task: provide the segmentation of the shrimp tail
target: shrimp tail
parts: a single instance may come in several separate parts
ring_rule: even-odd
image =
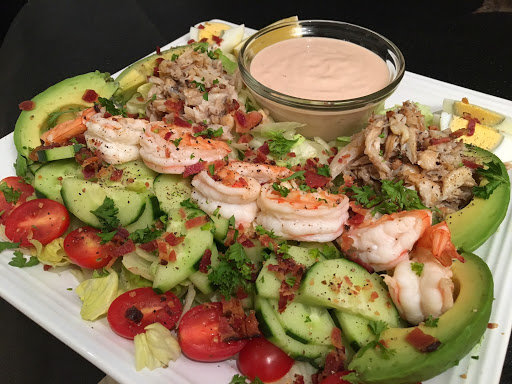
[[[61,123],[50,129],[42,134],[41,139],[47,145],[54,143],[61,144],[78,135],[84,133],[87,129],[86,122],[96,113],[95,109],[91,107],[79,113],[79,114],[76,118],[72,120],[68,120]]]
[[[443,266],[447,267],[451,266],[453,259],[457,259],[462,262],[464,262],[464,258],[460,255],[451,240],[451,234],[446,222],[441,222],[426,229],[425,233],[423,235],[419,240],[416,246],[417,249],[421,249],[428,250]]]

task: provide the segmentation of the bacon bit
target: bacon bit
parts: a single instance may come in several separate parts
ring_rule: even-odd
[[[267,234],[262,234],[264,235],[260,235],[258,239],[264,247],[268,247],[272,242],[273,248],[273,249],[277,249],[278,248],[278,244],[276,240],[272,238]]]
[[[110,176],[110,180],[113,181],[117,181],[121,180],[123,174],[123,170],[121,169],[113,168]]]
[[[151,252],[156,250],[157,249],[158,249],[157,241],[156,240],[152,240],[151,242],[145,243],[139,245],[140,248],[147,252]]]
[[[335,373],[344,371],[346,359],[345,349],[343,348],[330,351],[326,356],[325,365],[322,371],[312,375],[312,379],[313,383],[317,384],[323,381],[326,377],[330,376]]]
[[[228,113],[230,113],[239,109],[240,108],[240,104],[239,103],[236,99],[232,99],[232,101],[226,103],[226,107],[225,105],[226,111]]]
[[[263,117],[261,113],[256,111],[253,111],[249,113],[245,113],[240,110],[236,110],[234,113],[234,117],[236,129],[236,133],[246,133],[256,126],[262,121]]]
[[[372,291],[370,297],[369,301],[372,302],[374,302],[379,296],[377,292],[376,291]]]
[[[104,116],[102,117],[108,118],[114,115],[112,115],[112,114],[108,112],[104,112]]]
[[[253,136],[249,134],[245,134],[241,135],[237,142],[238,143],[249,143],[253,138]]]
[[[450,133],[449,136],[450,138],[455,139],[460,137],[466,134],[467,130],[465,129],[459,129],[455,131]]]
[[[471,136],[474,135],[476,126],[477,119],[470,119],[468,120],[467,131],[467,136]]]
[[[406,337],[406,341],[411,345],[418,350],[422,352],[432,352],[438,349],[441,344],[439,340],[431,335],[424,333],[419,327],[415,327]]]
[[[25,111],[30,111],[34,109],[35,107],[35,102],[34,102],[30,100],[20,102],[18,106],[20,110]]]
[[[228,301],[222,301],[222,307],[223,315],[220,319],[219,326],[219,331],[222,341],[226,342],[261,336],[261,333],[258,328],[258,323],[256,319],[254,311],[250,311],[247,316],[238,299],[232,299]]]
[[[44,271],[47,271],[51,269],[53,267],[50,265],[44,264],[43,267]]]
[[[363,223],[365,216],[358,213],[356,213],[356,214],[347,220],[347,224],[352,227],[352,226],[356,227]]]
[[[338,159],[338,163],[342,163],[344,159],[346,159],[350,157],[350,155],[348,154],[346,154],[342,156]]]
[[[193,39],[191,39],[187,41],[188,46],[190,44],[196,43],[195,42],[195,40]]]
[[[156,51],[157,55],[161,55],[161,51],[160,46],[156,46]]]
[[[171,251],[168,256],[168,260],[172,262],[175,262],[176,260],[176,254],[175,250],[171,250]]]
[[[249,239],[247,239],[240,243],[244,246],[243,247],[247,248],[251,248],[255,247],[255,244]]]
[[[432,138],[430,139],[431,145],[436,145],[449,142],[452,140],[450,137],[445,137],[441,138]]]
[[[186,178],[191,175],[193,175],[199,173],[203,170],[205,169],[205,163],[203,162],[199,162],[192,165],[188,166],[185,167],[185,170],[183,174],[183,177]]]
[[[159,77],[159,70],[158,66],[155,66],[153,69],[153,76],[158,77]]]
[[[174,233],[169,233],[165,236],[164,240],[171,246],[175,246],[178,245],[184,241],[185,237],[185,236],[176,237]]]
[[[388,111],[386,112],[386,116],[389,120],[390,117],[394,116],[395,112],[394,114],[394,111]]]
[[[196,28],[200,29],[204,29],[205,27],[205,26],[201,24]]]
[[[483,168],[483,166],[472,161],[465,159],[462,160],[463,165],[469,168],[474,169]]]
[[[206,273],[208,273],[208,266],[212,264],[212,251],[208,249],[205,251],[204,251],[202,259],[201,257],[201,261],[199,264],[199,272]]]
[[[204,216],[200,216],[187,220],[185,223],[186,230],[187,229],[189,229],[204,225],[204,224],[208,223],[208,216],[206,215],[202,215]]]
[[[188,128],[192,127],[192,124],[187,121],[186,121],[182,119],[175,115],[173,124],[179,127],[183,127]]]
[[[331,342],[334,347],[338,349],[342,349],[343,348],[341,331],[339,328],[335,327],[333,327],[331,334]]]
[[[191,127],[191,124],[182,120],[178,116],[184,109],[184,101],[180,100],[176,101],[171,99],[169,99],[164,102],[164,106],[165,106],[167,111],[169,112],[173,112],[174,114],[174,124],[178,126],[185,127]],[[179,125],[181,124],[187,124],[185,125]]]
[[[186,216],[186,212],[183,208],[179,208],[179,211],[178,211],[180,215],[181,218],[184,219],[185,219],[187,215]]]
[[[292,259],[283,259],[281,254],[277,253],[278,264],[276,265],[271,264],[267,267],[269,271],[275,272],[276,275],[281,282],[279,293],[280,295],[278,305],[278,311],[283,312],[286,308],[287,303],[293,299],[300,286],[301,281],[306,269],[304,265],[297,263]],[[286,282],[288,276],[295,278],[294,284],[291,286]]]
[[[164,136],[164,140],[168,141],[171,137],[172,137],[173,133],[172,131],[167,131],[169,132],[166,132]]]
[[[295,380],[294,380],[293,384],[305,384],[303,375],[295,374],[294,376]]]
[[[82,97],[82,101],[83,100],[86,102],[91,103],[97,101],[99,96],[97,92],[91,89],[87,89],[84,93]]]
[[[316,172],[310,171],[306,171],[304,174],[305,179],[305,183],[311,188],[323,188],[330,180],[330,178],[322,175],[317,174]]]
[[[124,255],[131,252],[135,251],[135,245],[131,239],[130,239],[121,244],[122,245],[115,244],[115,245],[111,247],[111,251],[108,253],[114,258],[116,258]]]
[[[468,98],[464,97],[463,97],[461,101],[463,102],[461,103],[468,104],[469,104]]]
[[[212,39],[217,45],[220,45],[223,40],[223,39],[218,36],[214,35],[213,34]]]
[[[498,328],[499,324],[498,326],[498,323],[488,323],[487,328],[490,329],[494,329]]]

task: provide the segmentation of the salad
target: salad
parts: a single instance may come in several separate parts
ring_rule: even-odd
[[[89,322],[106,315],[112,330],[122,337],[135,339],[137,368],[164,366],[182,354],[196,361],[213,362],[236,357],[240,373],[231,382],[275,382],[418,382],[442,372],[471,350],[487,327],[492,301],[492,278],[484,262],[470,252],[486,240],[503,218],[503,202],[509,203],[510,186],[504,165],[488,151],[462,145],[450,132],[433,129],[432,116],[409,102],[375,117],[361,134],[328,144],[320,138],[307,139],[296,132],[299,122],[275,123],[241,86],[233,58],[216,46],[201,41],[160,53],[134,64],[113,81],[106,74],[92,73],[67,79],[20,106],[23,110],[15,130],[15,141],[19,154],[16,164],[17,176],[2,180],[2,222],[7,240],[2,248],[21,248],[29,257],[17,250],[10,265],[26,267],[42,262],[48,269],[67,265],[82,281],[75,291],[83,302],[81,317]],[[484,229],[476,234],[465,222],[474,209],[497,210],[492,222],[479,224]],[[416,157],[434,159],[437,167],[425,168],[404,144],[414,131],[426,145],[417,147]],[[427,176],[431,191],[437,184],[443,205],[422,190],[425,180],[410,181]],[[370,154],[360,150],[363,145],[374,146],[383,146]],[[394,132],[392,119],[402,121],[401,131]],[[56,104],[56,94],[66,95],[65,105]],[[372,162],[372,155],[386,157],[389,167],[382,161]],[[276,363],[264,365],[270,355]],[[168,329],[177,329],[177,339]]]

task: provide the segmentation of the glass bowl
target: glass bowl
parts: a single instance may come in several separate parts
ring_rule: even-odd
[[[381,35],[366,28],[344,22],[320,20],[301,20],[281,23],[264,28],[253,35],[248,39],[241,49],[238,58],[238,63],[243,81],[260,106],[267,109],[276,121],[292,121],[307,124],[297,131],[309,138],[319,136],[326,140],[332,140],[339,136],[350,136],[363,128],[372,112],[383,107],[385,101],[396,89],[403,77],[405,68],[405,60],[399,48],[389,40]],[[284,40],[304,37],[324,37],[347,41],[363,47],[377,54],[387,65],[389,72],[389,82],[381,89],[366,96],[343,100],[313,100],[295,97],[271,89],[259,82],[251,75],[250,68],[254,58],[263,48]]]

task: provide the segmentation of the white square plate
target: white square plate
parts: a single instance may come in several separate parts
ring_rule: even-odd
[[[198,384],[210,383],[227,384],[237,372],[235,361],[208,364],[193,362],[183,357],[165,369],[135,371],[133,342],[119,337],[111,331],[105,318],[91,323],[80,318],[81,303],[75,292],[67,288],[75,288],[78,283],[69,272],[55,273],[44,271],[42,265],[24,269],[10,267],[8,263],[12,257],[12,252],[6,251],[0,255],[0,295],[18,309],[102,370],[123,384],[149,383]],[[512,261],[510,257],[512,248],[512,222],[510,208],[501,227],[476,253],[486,261],[493,273],[495,284],[495,300],[490,322],[497,323],[499,328],[487,330],[482,343],[455,367],[423,384],[482,384],[498,384],[506,352],[512,324],[512,313],[507,296],[512,290]],[[413,100],[432,107],[434,111],[441,109],[443,98],[460,99],[465,96],[473,103],[507,114],[512,110],[512,101],[502,99],[411,73],[407,71],[398,89],[387,103],[388,107],[406,100]],[[11,165],[17,159],[12,133],[0,140],[0,151],[5,166],[0,169],[0,179],[16,174]],[[506,162],[512,159],[512,152],[508,146],[497,154]],[[187,34],[172,42],[161,50],[173,46],[186,44],[189,38]],[[479,360],[470,358],[479,355]],[[461,375],[466,375],[466,380],[461,379]],[[249,29],[248,33],[256,32]]]

